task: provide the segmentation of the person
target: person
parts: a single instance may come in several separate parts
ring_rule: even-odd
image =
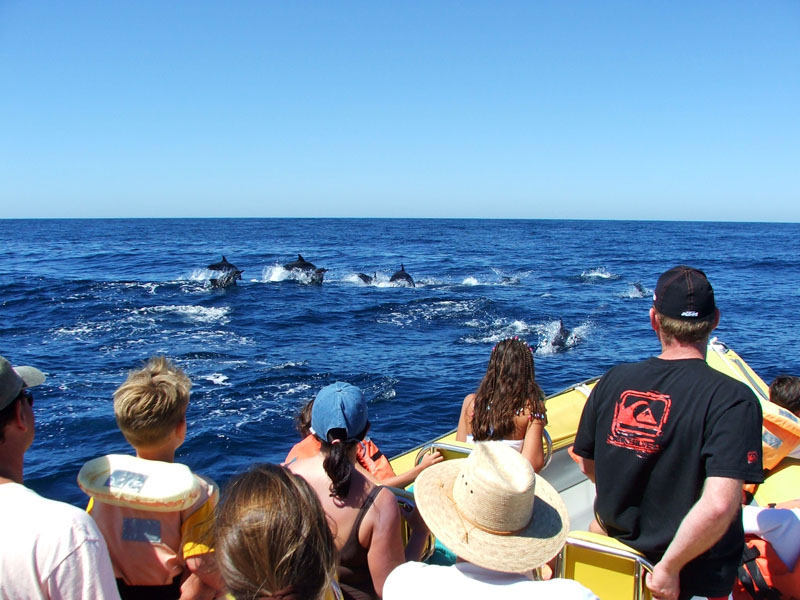
[[[334,539],[317,496],[304,479],[277,465],[263,464],[255,466],[230,481],[218,507],[215,522],[215,543],[220,569],[229,594],[237,600],[249,600],[253,598],[279,598],[283,600],[328,600],[341,597],[335,580],[336,554]]]
[[[600,379],[584,406],[573,449],[584,472],[596,483],[595,524],[608,534],[642,552],[655,566],[646,581],[655,598],[728,597],[735,579],[744,541],[740,509],[743,481],[758,483],[763,480],[761,454],[761,408],[750,388],[713,369],[705,361],[708,337],[720,320],[712,287],[703,271],[679,265],[659,276],[649,321],[661,344],[661,355],[636,363],[615,366]]]
[[[570,527],[566,506],[556,491],[543,477],[536,475],[529,462],[508,445],[497,441],[477,443],[468,458],[451,460],[431,467],[422,473],[415,484],[415,497],[421,514],[435,536],[455,552],[458,557],[456,564],[448,566],[411,562],[400,565],[391,572],[384,586],[384,600],[437,597],[563,600],[596,600],[596,596],[576,581],[564,579],[531,580],[532,572],[558,554],[565,542]]]
[[[419,473],[426,468],[443,460],[441,453],[437,450],[425,454],[419,464],[405,472],[397,475],[388,460],[371,438],[365,436],[358,444],[356,457],[357,461],[356,468],[362,468],[365,474],[375,483],[391,487],[404,488],[414,482]],[[303,439],[292,447],[282,464],[286,465],[298,459],[313,456],[319,453],[321,449],[321,442],[313,433],[311,426],[311,414],[314,402],[313,398],[303,406],[296,419],[296,427]]]
[[[30,389],[46,381],[44,374],[34,367],[12,367],[7,359],[0,357],[0,529],[2,536],[0,543],[0,598],[5,599],[115,599],[119,598],[105,541],[94,522],[84,511],[65,503],[44,498],[23,485],[24,454],[31,445],[35,435],[34,398]]]
[[[742,510],[742,518],[744,533],[748,535],[755,535],[770,543],[777,555],[788,569],[793,569],[800,557],[800,500],[793,500],[764,507],[752,505],[743,505]]]
[[[769,391],[770,401],[787,410],[792,413],[795,417],[800,417],[800,377],[783,374],[776,377],[769,386]],[[800,442],[788,453],[787,457],[800,459]]]
[[[366,401],[360,389],[344,382],[337,382],[322,388],[315,398],[311,419],[312,428],[321,443],[321,453],[288,464],[290,470],[306,479],[318,496],[324,511],[329,517],[339,555],[339,581],[346,598],[372,598],[381,596],[385,579],[394,567],[408,559],[420,558],[429,532],[414,512],[408,516],[412,532],[404,553],[400,528],[401,516],[394,494],[384,487],[376,485],[355,466],[357,445],[365,436],[369,425]]]
[[[208,478],[197,477],[201,495],[191,507],[177,511],[156,512],[132,506],[119,506],[92,499],[88,510],[105,536],[122,598],[213,598],[222,587],[209,539],[213,513],[218,497],[217,485]],[[183,371],[163,356],[152,357],[143,368],[131,372],[125,382],[114,392],[114,408],[117,424],[138,458],[173,463],[176,451],[185,439],[187,430],[186,413],[190,395],[191,381]]]
[[[502,340],[493,348],[486,372],[476,392],[466,396],[462,404],[457,431],[456,440],[462,442],[500,440],[521,452],[537,473],[544,465],[543,432],[547,422],[544,394],[536,382],[532,348],[522,339],[514,337]]]

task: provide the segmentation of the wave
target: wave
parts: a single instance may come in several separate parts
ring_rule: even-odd
[[[216,385],[220,385],[231,386],[232,384],[228,382],[229,378],[225,375],[218,373],[213,373],[213,374],[205,376],[202,378]]]
[[[165,305],[163,306],[146,307],[132,310],[134,314],[139,315],[162,314],[172,314],[187,318],[192,321],[201,322],[215,322],[226,325],[229,321],[228,315],[231,309],[227,307],[206,307],[194,305]]]
[[[304,271],[296,269],[288,270],[281,265],[275,264],[264,267],[262,271],[261,279],[253,279],[252,281],[258,283],[274,283],[286,281],[295,281],[304,284],[309,284],[313,283],[312,278],[314,274],[310,271]]]
[[[475,319],[466,322],[466,325],[472,327],[485,330],[479,333],[463,336],[460,341],[466,344],[495,344],[500,341],[507,338],[516,336],[524,338],[530,343],[529,337],[535,333],[535,326],[519,319],[511,320],[497,318],[488,323]]]
[[[306,366],[308,365],[308,361],[304,360],[305,361],[290,361],[269,367],[269,369],[274,370],[281,370],[290,368]]]
[[[603,280],[615,280],[620,278],[620,275],[610,272],[604,267],[600,267],[586,271],[583,271],[580,276],[580,279],[586,282],[595,282]]]
[[[462,336],[459,342],[467,344],[494,344],[506,338],[517,336],[525,339],[537,355],[543,356],[555,354],[575,347],[587,338],[591,331],[592,325],[589,321],[577,326],[570,331],[565,329],[561,319],[530,323],[519,319],[508,319],[498,318],[487,323],[474,319],[464,322],[466,326],[484,330],[478,333]]]
[[[389,324],[404,327],[415,325],[419,323],[426,323],[440,321],[449,321],[473,316],[485,304],[485,300],[477,298],[470,299],[438,299],[415,301],[407,304],[397,305],[389,305],[380,307],[380,314],[375,320],[379,323]]]
[[[630,284],[628,288],[618,295],[618,297],[628,299],[636,299],[653,297],[653,290],[645,287],[639,282],[634,282]]]

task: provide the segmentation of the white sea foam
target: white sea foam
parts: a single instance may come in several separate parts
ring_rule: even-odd
[[[213,276],[211,271],[207,269],[203,268],[194,269],[189,276],[188,279],[192,281],[204,282],[210,280]]]
[[[342,281],[366,287],[370,286],[377,287],[394,287],[394,284],[389,284],[389,278],[386,274],[379,272],[372,272],[372,274],[364,273],[372,279],[369,283],[362,280],[358,273],[349,273],[342,278]]]
[[[588,337],[591,329],[591,323],[585,322],[575,327],[571,331],[565,328],[561,320],[558,319],[539,324],[535,328],[536,332],[539,336],[539,340],[535,351],[537,355],[551,355],[574,347]]]
[[[623,292],[617,297],[630,299],[647,298],[652,296],[654,290],[644,287],[641,283],[637,282],[635,283],[631,283],[627,289]]]
[[[491,323],[482,323],[472,319],[470,326],[474,326],[485,330],[483,333],[465,336],[461,338],[461,341],[468,344],[494,344],[504,339],[516,336],[526,339],[530,336],[533,331],[531,326],[523,320],[494,319]]]
[[[453,301],[449,300],[432,301],[428,303],[410,304],[394,310],[385,315],[378,317],[377,322],[405,326],[420,322],[428,322],[474,315],[479,300],[474,299]]]
[[[140,315],[165,314],[174,314],[199,322],[217,322],[223,324],[229,322],[228,315],[230,308],[226,307],[207,307],[192,305],[166,305],[162,306],[148,307],[136,309],[133,312]]]
[[[495,274],[499,280],[495,285],[517,285],[524,279],[526,279],[534,272],[530,270],[515,272],[507,272],[503,270],[492,267],[491,269]]]
[[[313,387],[309,383],[303,383],[291,382],[289,383],[281,383],[276,386],[280,391],[280,393],[287,396],[299,394],[307,391]]]
[[[468,276],[470,277],[466,277],[462,282],[462,285],[469,286],[475,286],[480,285],[480,284],[476,278],[472,276]]]
[[[93,333],[101,329],[97,324],[83,324],[70,327],[63,327],[55,330],[54,334],[61,336],[78,337],[91,335]]]
[[[304,366],[308,364],[308,361],[287,361],[289,362],[282,363],[268,367],[272,370],[280,370],[288,368]]]
[[[278,282],[286,280],[290,277],[290,272],[285,269],[280,265],[276,264],[274,265],[263,267],[261,282]]]
[[[208,381],[217,385],[224,385],[229,386],[232,384],[227,383],[229,378],[223,374],[217,373],[212,374],[204,377],[204,379]]]
[[[600,267],[586,271],[582,271],[580,278],[585,281],[610,280],[619,279],[620,276],[609,271],[604,267]]]

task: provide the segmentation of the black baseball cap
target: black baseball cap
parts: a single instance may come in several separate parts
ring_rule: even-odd
[[[668,270],[659,277],[654,294],[654,307],[658,313],[671,318],[687,321],[698,321],[706,319],[714,314],[716,308],[713,289],[704,272],[688,266],[681,265]]]

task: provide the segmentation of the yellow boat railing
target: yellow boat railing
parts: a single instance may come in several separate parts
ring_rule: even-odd
[[[437,451],[441,453],[445,460],[449,460],[459,458],[466,458],[472,450],[472,444],[454,442],[456,443],[435,441],[420,446],[413,464],[418,465],[427,454]],[[543,429],[544,460],[544,464],[543,468],[549,464],[552,458],[553,446],[552,439],[547,431]]]

